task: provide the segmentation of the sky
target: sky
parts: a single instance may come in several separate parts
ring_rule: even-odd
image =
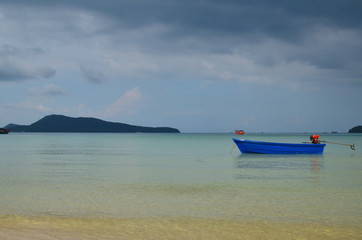
[[[362,13],[362,0],[305,0],[301,1],[279,0],[121,0],[0,0],[0,127],[11,123],[28,125],[49,114],[60,114],[72,117],[94,117],[108,121],[155,127],[165,126],[178,128],[182,132],[231,132],[238,128],[250,132],[347,132],[350,128],[362,124]]]

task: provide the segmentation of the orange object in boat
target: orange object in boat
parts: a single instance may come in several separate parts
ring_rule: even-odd
[[[319,144],[320,143],[319,139],[319,135],[311,135],[310,138],[311,142],[315,144]]]
[[[235,134],[237,134],[241,135],[245,133],[244,130],[235,130]]]

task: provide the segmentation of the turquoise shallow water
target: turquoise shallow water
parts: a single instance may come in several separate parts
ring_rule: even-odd
[[[362,220],[362,134],[321,134],[322,140],[355,144],[357,149],[353,151],[347,146],[327,144],[323,155],[242,155],[236,148],[232,150],[234,134],[93,134],[33,133],[12,133],[0,137],[0,203],[1,215],[45,217],[45,216],[79,218],[99,217],[104,218],[145,218],[154,217],[181,218],[186,217],[208,219],[220,218],[259,221],[279,221],[291,223],[316,223],[360,225]],[[243,138],[253,140],[284,142],[299,142],[308,141],[309,134],[245,134]]]

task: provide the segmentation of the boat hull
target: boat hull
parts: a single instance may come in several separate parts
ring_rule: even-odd
[[[269,142],[255,141],[239,139],[233,138],[233,140],[239,149],[241,153],[248,153],[271,154],[323,154],[325,144],[318,144],[300,143],[302,144],[294,143],[283,143]]]
[[[245,133],[244,130],[235,130],[235,134],[242,135]]]
[[[0,134],[8,134],[9,132],[9,130],[1,128],[0,129]]]

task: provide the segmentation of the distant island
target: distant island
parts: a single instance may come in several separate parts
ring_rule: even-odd
[[[350,129],[349,129],[348,133],[362,133],[362,126],[360,125],[355,127],[354,127]]]
[[[180,133],[179,129],[167,127],[152,127],[136,126],[123,123],[109,122],[102,120],[94,118],[82,117],[75,118],[61,115],[49,115],[30,125],[25,125],[9,124],[3,128],[10,130],[10,132],[65,132],[88,133],[135,133],[139,132],[142,133]]]

